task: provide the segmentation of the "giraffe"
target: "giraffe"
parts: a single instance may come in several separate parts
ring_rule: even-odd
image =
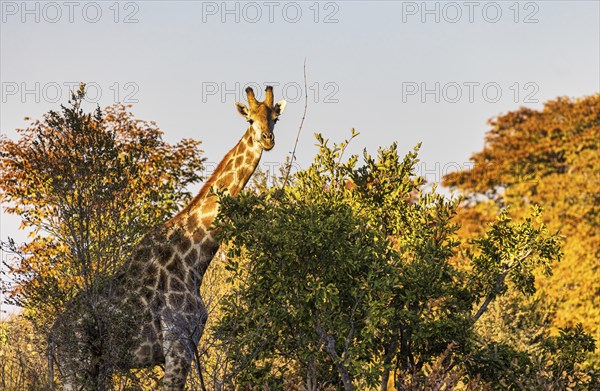
[[[219,210],[217,191],[227,192],[234,197],[242,190],[257,167],[263,151],[274,147],[274,126],[287,105],[285,99],[274,104],[272,86],[267,86],[264,102],[257,101],[251,88],[246,89],[248,105],[236,102],[237,111],[250,123],[241,139],[225,156],[194,199],[183,210],[157,229],[147,234],[133,252],[132,257],[111,281],[111,297],[105,300],[113,314],[135,313],[118,326],[123,336],[111,340],[111,336],[101,337],[94,347],[82,349],[89,337],[90,327],[84,327],[86,316],[75,310],[64,312],[54,325],[50,340],[54,356],[49,359],[51,363],[56,359],[65,390],[86,389],[101,389],[103,382],[97,379],[102,376],[101,360],[102,344],[113,345],[109,358],[113,366],[103,375],[106,380],[114,369],[123,370],[164,365],[163,390],[183,390],[192,361],[207,318],[207,312],[199,292],[204,274],[219,247],[211,226]],[[96,322],[91,331],[97,333],[99,327]]]

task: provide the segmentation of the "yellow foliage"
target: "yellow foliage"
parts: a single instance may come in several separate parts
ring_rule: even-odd
[[[564,257],[560,263],[553,265],[554,273],[551,277],[538,276],[536,283],[538,290],[537,297],[543,297],[556,307],[551,331],[556,333],[559,327],[574,326],[580,322],[596,340],[600,340],[600,272],[600,170],[600,94],[592,96],[579,99],[560,98],[546,103],[543,110],[520,109],[491,120],[492,128],[487,132],[485,148],[471,157],[475,164],[472,171],[449,174],[444,179],[444,184],[459,189],[472,202],[466,202],[456,218],[462,227],[459,233],[463,239],[473,238],[484,227],[483,222],[493,219],[500,209],[509,206],[512,215],[526,216],[532,204],[539,204],[544,210],[543,217],[551,232],[557,232],[564,238],[563,247]]]
[[[13,317],[0,323],[0,384],[5,391],[38,390],[49,389],[48,384],[47,357],[45,353],[45,342],[33,330],[32,325],[22,317]]]

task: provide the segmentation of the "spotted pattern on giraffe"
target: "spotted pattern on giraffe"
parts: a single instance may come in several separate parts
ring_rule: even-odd
[[[162,226],[149,233],[141,240],[126,267],[117,273],[113,281],[116,294],[108,300],[115,305],[124,302],[135,308],[135,326],[126,330],[131,346],[127,345],[128,357],[118,357],[122,370],[160,365],[164,365],[163,390],[183,390],[196,346],[202,334],[208,315],[199,290],[204,274],[219,248],[219,244],[210,228],[219,211],[217,192],[225,192],[235,196],[242,190],[255,170],[264,150],[270,150],[274,144],[273,130],[275,121],[285,108],[285,101],[274,103],[272,87],[267,87],[265,102],[257,101],[251,88],[246,90],[249,105],[236,103],[237,110],[250,124],[242,138],[228,153],[202,187],[198,194],[183,210]],[[67,346],[85,332],[75,328],[85,316],[74,310],[66,312],[55,328],[74,333],[62,346],[57,339],[57,360],[61,369],[65,390],[70,389],[91,373],[85,366],[85,362],[94,362],[94,356],[77,360]],[[84,389],[96,389],[92,386]]]

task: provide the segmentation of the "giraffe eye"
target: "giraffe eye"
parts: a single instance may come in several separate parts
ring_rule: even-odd
[[[254,121],[251,119],[250,118],[247,122],[252,125]]]

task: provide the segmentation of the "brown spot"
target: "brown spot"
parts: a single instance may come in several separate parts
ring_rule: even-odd
[[[223,167],[223,172],[227,172],[232,170],[234,166],[234,163],[232,158],[230,158],[227,162],[224,168]]]
[[[151,263],[147,266],[145,273],[149,275],[155,275],[158,273],[158,269],[156,265],[157,264]]]
[[[175,274],[178,271],[183,269],[183,264],[180,257],[176,256],[172,261],[172,262],[167,265],[167,269],[169,273]]]
[[[194,287],[194,289],[198,289],[201,285],[202,279],[197,273],[193,273],[191,272],[187,274],[186,281],[186,285],[189,287]]]
[[[152,326],[154,330],[155,330],[157,334],[160,333],[161,329],[161,323],[159,319],[154,319],[152,322]]]
[[[139,276],[141,271],[141,267],[140,263],[139,263],[134,260],[134,261],[130,263],[129,268],[129,272],[128,270],[129,275],[134,276]]]
[[[197,244],[201,243],[204,238],[206,234],[206,232],[202,227],[198,227],[194,230],[193,235],[193,240],[195,244]]]
[[[149,288],[150,287],[144,287],[141,292],[142,296],[146,299],[147,302],[151,302],[154,295],[154,290]]]
[[[190,215],[187,220],[187,227],[188,231],[194,231],[197,226],[199,221],[196,213],[194,213]]]
[[[159,263],[160,261],[161,265],[163,265],[167,264],[173,255],[173,249],[168,246],[161,246],[158,250]]]
[[[150,258],[151,250],[151,248],[149,247],[144,246],[139,248],[134,251],[133,258],[136,261],[144,261]]]
[[[151,303],[151,306],[155,311],[159,309],[164,307],[165,303],[165,301],[164,294],[155,294]]]
[[[168,278],[167,274],[164,269],[161,269],[157,289],[160,291],[165,291],[166,285],[167,287],[167,282]]]
[[[180,228],[175,228],[171,233],[168,238],[172,243],[177,243],[182,240],[182,239],[184,236],[184,231]]]
[[[192,244],[191,240],[187,237],[184,237],[177,245],[180,252],[185,253],[188,251]]]
[[[190,293],[187,293],[185,299],[185,304],[184,311],[190,313],[197,312],[200,302],[199,304],[198,298]]]
[[[209,259],[212,259],[218,250],[219,248],[219,243],[214,237],[210,236],[211,237],[207,237],[205,241],[201,244],[201,250],[202,252],[210,257]]]
[[[198,257],[198,252],[196,249],[192,249],[189,254],[185,257],[185,263],[188,265],[192,265],[197,261]]]
[[[212,224],[214,220],[214,216],[204,216],[201,221],[203,226],[208,229]]]
[[[171,291],[180,292],[184,289],[184,284],[177,278],[172,277],[170,280],[169,284],[169,288]]]
[[[247,167],[243,167],[239,169],[238,174],[241,178],[242,177],[246,178],[250,176],[250,169]]]
[[[228,188],[231,183],[233,182],[234,178],[234,173],[232,173],[230,172],[219,179],[218,184],[220,189],[224,189]]]
[[[201,210],[202,215],[205,215],[210,213],[214,211],[217,204],[217,198],[215,197],[209,197],[203,204]]]
[[[142,282],[143,286],[148,287],[154,287],[154,286],[156,283],[156,275],[154,274],[146,274],[144,277]]]
[[[237,168],[238,167],[242,164],[243,164],[243,160],[244,160],[243,156],[237,156],[235,160],[235,164]]]
[[[181,258],[177,258],[173,260],[173,262],[167,267],[170,276],[178,278],[183,281],[185,279],[186,271],[186,270],[182,262]]]
[[[200,264],[198,272],[199,276],[201,276],[199,279],[199,280],[201,284],[202,279],[202,275],[203,277],[205,273],[212,260],[212,258],[207,261],[203,262]]]
[[[250,165],[255,161],[255,157],[254,156],[252,153],[247,153],[245,156],[245,163],[246,165]]]
[[[185,297],[183,293],[171,293],[169,296],[169,303],[170,305],[175,307],[180,308],[183,306]]]

